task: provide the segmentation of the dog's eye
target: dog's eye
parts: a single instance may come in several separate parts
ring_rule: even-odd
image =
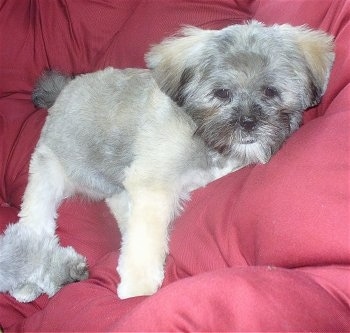
[[[224,100],[226,100],[230,98],[231,96],[231,91],[228,89],[215,89],[213,93],[214,93],[214,97]]]
[[[266,88],[265,86],[263,92],[266,97],[271,98],[277,97],[279,96],[279,92],[275,87],[267,86]]]

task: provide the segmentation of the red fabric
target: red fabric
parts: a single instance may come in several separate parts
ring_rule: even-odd
[[[74,73],[92,71],[110,65],[121,67],[144,66],[143,56],[150,45],[175,32],[180,26],[188,24],[216,28],[254,18],[270,24],[277,23],[305,24],[328,31],[336,37],[336,59],[328,90],[320,105],[305,114],[305,125],[294,134],[268,164],[249,167],[227,176],[195,192],[184,213],[173,226],[164,284],[160,291],[149,297],[139,297],[121,301],[116,297],[116,287],[119,278],[115,270],[119,249],[119,235],[115,222],[104,204],[87,202],[77,199],[65,202],[59,210],[58,233],[64,245],[71,245],[87,256],[90,267],[90,279],[69,285],[49,300],[45,295],[28,304],[20,304],[6,294],[0,294],[0,324],[8,331],[161,331],[350,331],[350,211],[349,206],[350,134],[350,3],[346,1],[322,0],[249,1],[239,0],[199,0],[195,1],[149,0],[87,1],[3,0],[0,6],[0,184],[0,232],[11,222],[15,222],[28,174],[28,163],[45,118],[45,111],[35,111],[30,99],[33,84],[44,67],[51,67]]]

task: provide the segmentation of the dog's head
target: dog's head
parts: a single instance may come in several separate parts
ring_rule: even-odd
[[[267,162],[288,136],[300,126],[303,110],[318,104],[326,88],[330,71],[334,58],[332,37],[320,31],[311,30],[303,26],[295,27],[286,24],[268,27],[258,22],[254,21],[248,24],[230,26],[221,30],[206,30],[190,27],[182,30],[182,36],[170,38],[153,47],[146,56],[146,62],[161,90],[168,95],[191,116],[197,126],[196,135],[200,135],[209,147],[225,155],[235,156],[247,163]]]

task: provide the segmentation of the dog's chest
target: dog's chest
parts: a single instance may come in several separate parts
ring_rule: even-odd
[[[207,168],[196,168],[190,169],[181,175],[179,183],[180,183],[183,192],[190,192],[196,189],[204,186],[211,182],[228,174],[229,173],[239,170],[245,166],[239,161],[235,159],[223,159],[216,156],[211,158],[211,166]]]

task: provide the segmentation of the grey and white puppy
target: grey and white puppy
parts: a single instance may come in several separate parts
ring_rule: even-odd
[[[99,200],[104,199],[117,220],[122,236],[121,252],[117,269],[121,279],[117,292],[120,298],[153,294],[163,281],[163,267],[168,248],[168,225],[181,210],[181,203],[189,198],[190,191],[230,172],[252,163],[266,163],[282,144],[300,126],[303,111],[317,104],[325,91],[334,57],[332,38],[323,32],[287,25],[276,25],[269,27],[255,21],[248,24],[230,26],[221,30],[206,30],[190,27],[183,30],[181,36],[170,38],[153,47],[145,57],[149,69],[129,69],[121,70],[110,68],[71,79],[53,71],[43,76],[33,94],[33,99],[37,106],[49,108],[49,113],[39,141],[31,159],[29,182],[24,195],[18,223],[9,226],[0,239],[0,291],[8,292],[21,302],[31,301],[43,292],[51,296],[64,284],[88,277],[86,259],[71,248],[61,248],[55,235],[56,223],[56,211],[61,201],[77,193]]]

